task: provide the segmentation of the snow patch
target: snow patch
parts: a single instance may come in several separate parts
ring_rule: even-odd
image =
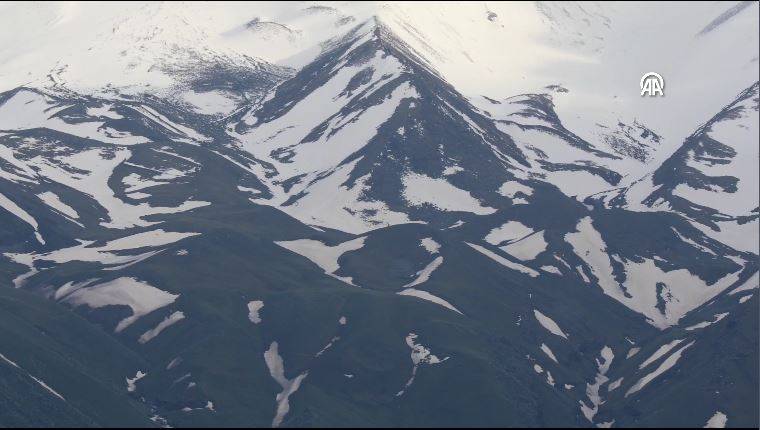
[[[514,200],[519,192],[527,196],[531,196],[533,192],[533,189],[527,186],[515,181],[509,181],[502,184],[498,190],[498,193],[504,196]]]
[[[148,342],[153,339],[159,335],[167,328],[171,326],[184,319],[185,317],[184,313],[180,311],[176,311],[167,317],[163,320],[154,328],[149,330],[142,334],[138,340],[139,343],[144,344]]]
[[[518,221],[508,221],[508,222],[499,227],[492,229],[485,238],[486,242],[493,245],[500,245],[506,242],[512,242],[523,238],[533,233],[533,230]]]
[[[137,388],[135,383],[144,378],[147,374],[140,370],[138,370],[133,378],[126,378],[127,387],[127,391],[130,392],[135,392]]]
[[[425,238],[421,240],[421,245],[425,248],[427,252],[431,254],[435,254],[438,253],[441,247],[436,241],[431,238]]]
[[[37,195],[37,197],[50,207],[71,219],[79,219],[79,214],[72,208],[64,203],[60,200],[59,196],[52,192],[47,191]]]
[[[555,335],[563,338],[568,340],[568,335],[562,330],[556,322],[536,309],[534,309],[534,315],[536,319],[546,330]]]
[[[405,339],[406,343],[411,349],[411,359],[413,363],[412,375],[405,385],[403,389],[396,394],[396,398],[402,396],[412,385],[416,376],[418,369],[421,365],[436,365],[446,361],[451,357],[439,359],[436,355],[432,354],[430,350],[423,345],[415,342],[418,336],[414,333],[409,333]]]
[[[478,215],[486,215],[494,213],[497,209],[482,205],[480,201],[472,196],[469,192],[456,187],[443,178],[433,178],[419,173],[408,173],[402,179],[404,188],[403,197],[410,205],[417,207],[428,205],[442,211],[469,212]]]
[[[652,372],[643,377],[626,392],[625,397],[626,397],[637,392],[643,388],[653,380],[674,366],[678,361],[685,350],[694,344],[694,341],[693,341],[672,354],[665,360],[661,363],[659,367]]]
[[[279,427],[290,408],[289,401],[289,397],[298,390],[302,382],[307,376],[309,372],[304,372],[292,379],[286,378],[285,373],[284,362],[278,351],[278,343],[274,340],[264,354],[264,358],[271,376],[281,387],[282,391],[276,395],[277,406],[275,416],[272,422],[272,427]]]
[[[342,255],[348,252],[360,249],[364,246],[365,237],[361,237],[332,246],[328,245],[316,240],[304,239],[289,241],[279,241],[274,243],[290,251],[305,257],[324,270],[325,274],[350,285],[354,285],[351,277],[342,277],[334,274],[340,269],[339,260]]]
[[[599,392],[601,386],[609,380],[606,375],[612,363],[614,356],[612,349],[606,345],[601,351],[600,355],[601,359],[596,358],[597,368],[597,373],[593,384],[587,383],[586,394],[592,406],[588,406],[584,401],[579,401],[582,412],[589,422],[594,423],[593,419],[597,413],[600,405],[604,402]]]
[[[666,354],[675,347],[685,340],[683,339],[677,339],[659,347],[652,355],[639,365],[639,369],[642,369],[648,366]]]
[[[255,324],[259,324],[262,320],[260,316],[260,312],[264,305],[263,301],[258,300],[256,301],[250,301],[247,305],[249,313],[248,312],[248,317],[251,322]]]
[[[402,291],[397,293],[399,295],[416,297],[423,300],[429,301],[444,307],[457,313],[462,314],[463,313],[447,301],[428,292],[412,288],[407,288]]]
[[[36,240],[41,244],[46,244],[39,232],[39,226],[35,218],[33,217],[11,200],[1,193],[0,194],[0,207],[6,210],[33,228]]]
[[[707,321],[696,324],[686,328],[684,330],[691,331],[707,327],[714,324],[719,322],[729,314],[727,311],[726,313],[722,313],[714,315],[714,320],[712,321]]]
[[[565,240],[570,243],[576,253],[588,266],[593,274],[597,277],[599,285],[606,294],[633,310],[646,316],[651,324],[661,329],[674,325],[688,312],[711,299],[737,281],[742,269],[727,275],[712,285],[708,285],[697,276],[685,269],[665,270],[657,266],[654,260],[645,258],[640,262],[619,260],[625,266],[626,280],[622,285],[616,280],[612,268],[611,259],[616,257],[609,252],[600,233],[594,228],[590,217],[582,218],[576,228],[579,232],[566,234]],[[665,293],[660,292],[661,283],[668,289]],[[661,309],[661,303],[665,303],[664,313]]]
[[[727,416],[722,412],[716,411],[714,415],[709,419],[703,428],[725,428],[728,420]]]
[[[0,359],[15,368],[23,372],[30,378],[47,391],[53,395],[61,400],[66,401],[66,399],[59,393],[52,388],[42,380],[34,376],[29,373],[15,362],[9,359],[4,355],[0,352]]]
[[[552,350],[544,343],[542,343],[540,349],[551,359],[556,363],[559,364],[557,359]]]
[[[115,332],[120,332],[129,326],[141,317],[161,308],[167,306],[175,301],[179,295],[166,292],[152,286],[145,282],[129,277],[123,277],[90,287],[82,288],[75,291],[66,297],[65,301],[76,306],[85,305],[91,308],[99,308],[116,305],[127,306],[132,309],[132,315],[120,321],[115,328]]]
[[[512,270],[515,270],[526,274],[531,277],[538,277],[540,273],[530,268],[506,259],[485,248],[481,246],[466,242],[466,244],[478,252],[484,255],[498,263]]]

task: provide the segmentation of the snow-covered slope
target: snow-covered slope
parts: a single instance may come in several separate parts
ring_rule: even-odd
[[[725,93],[737,93],[756,78],[758,41],[757,4],[704,3],[687,7],[677,2],[650,4],[535,3],[500,3],[444,4],[433,7],[420,3],[388,2],[304,2],[290,3],[252,2],[209,5],[198,2],[175,5],[162,3],[98,4],[68,3],[8,4],[1,6],[6,23],[0,31],[5,44],[0,49],[0,74],[5,90],[24,84],[44,85],[53,79],[79,89],[102,90],[106,84],[138,90],[165,86],[180,78],[187,65],[197,58],[210,65],[244,65],[266,68],[266,63],[300,68],[318,56],[321,44],[376,15],[451,83],[468,96],[485,95],[499,99],[523,93],[534,93],[548,85],[560,84],[571,90],[557,107],[582,137],[588,139],[598,123],[610,127],[620,122],[633,125],[635,119],[670,139],[685,135],[693,123],[720,108]],[[654,69],[666,78],[667,98],[649,101],[638,96],[639,77]],[[25,52],[25,46],[38,46],[33,56]]]
[[[621,191],[611,192],[604,198],[607,204],[639,211],[675,211],[685,215],[708,236],[742,251],[757,253],[758,249],[759,186],[760,180],[757,167],[760,145],[758,123],[758,82],[739,94],[735,100],[724,108],[687,138],[679,149],[651,174],[647,175]]]
[[[260,106],[256,105],[230,128],[230,132],[256,160],[255,169],[268,186],[265,193],[251,197],[254,202],[274,205],[307,223],[357,233],[379,227],[409,222],[429,222],[432,214],[449,213],[491,214],[496,210],[485,203],[484,199],[504,199],[497,192],[499,187],[527,167],[527,162],[510,137],[499,131],[491,121],[475,110],[463,96],[420,62],[421,58],[377,20],[370,20],[355,29],[295,76],[278,87]]]

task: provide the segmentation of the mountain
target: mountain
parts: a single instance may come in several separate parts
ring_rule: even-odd
[[[591,87],[574,77],[578,67],[605,75],[630,63],[615,58],[642,50],[626,33],[645,12],[642,6],[542,3],[432,6],[406,3],[253,3],[225,5],[149,3],[124,6],[59,3],[2,5],[5,40],[35,40],[41,59],[33,59],[14,43],[0,51],[0,193],[0,408],[0,425],[15,426],[658,426],[758,426],[758,152],[757,30],[756,4],[686,6],[661,3],[662,17],[654,18],[652,34],[665,37],[651,59],[680,46],[692,65],[704,64],[703,55],[725,60],[708,68],[676,73],[670,59],[666,98],[632,101],[639,88]],[[732,74],[706,91],[697,107],[683,88],[718,70]],[[680,25],[665,28],[659,21],[679,12]],[[745,44],[719,50],[720,43],[739,40]],[[557,71],[547,74],[540,70],[561,59]],[[679,114],[652,119],[680,106]],[[644,102],[657,114],[642,114]]]
[[[654,210],[660,206],[682,214],[689,219],[708,236],[743,251],[752,252],[758,248],[758,220],[760,207],[755,189],[759,180],[754,160],[758,158],[758,150],[753,143],[758,127],[758,84],[756,83],[738,95],[736,99],[688,137],[680,148],[654,171],[621,192],[613,193],[606,200],[613,206],[624,206],[633,210]]]

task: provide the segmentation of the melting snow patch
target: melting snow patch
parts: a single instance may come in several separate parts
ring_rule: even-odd
[[[260,316],[260,311],[264,306],[264,302],[259,300],[255,301],[250,301],[247,305],[249,313],[248,312],[248,317],[251,322],[255,324],[259,324],[262,320]]]
[[[442,211],[453,211],[470,212],[479,215],[487,215],[496,212],[496,209],[490,207],[484,206],[468,192],[456,187],[444,179],[440,178],[432,178],[425,175],[414,173],[409,173],[402,178],[404,188],[403,195],[407,202],[413,206],[417,206],[430,205]]]
[[[133,192],[131,193],[127,193],[128,197],[134,200],[143,200],[152,196],[149,194],[142,192]]]
[[[746,291],[758,288],[760,288],[760,283],[758,280],[760,276],[760,272],[755,272],[745,283],[729,292],[729,295],[734,295]]]
[[[551,386],[555,386],[555,381],[553,377],[549,371],[547,370],[545,375],[547,384]],[[544,369],[539,364],[535,363],[534,362],[533,369],[537,374],[541,374],[544,373]]]
[[[96,249],[101,252],[108,251],[116,251],[134,249],[146,247],[157,247],[174,243],[183,239],[199,235],[200,233],[166,232],[162,229],[155,230],[139,233],[122,238],[113,240],[109,242],[102,247]]]
[[[151,416],[149,419],[154,423],[158,425],[162,428],[172,428],[169,424],[167,419],[166,418],[156,414]]]
[[[276,341],[271,343],[269,349],[264,353],[264,357],[271,376],[281,387],[282,391],[276,395],[277,408],[275,416],[272,422],[272,427],[279,427],[290,408],[289,401],[289,397],[299,389],[301,383],[307,376],[309,372],[303,372],[293,379],[287,379],[285,376],[284,362],[278,351],[278,344]]]
[[[592,405],[588,407],[584,401],[579,401],[582,412],[589,422],[593,423],[593,419],[598,411],[600,405],[604,402],[599,393],[600,387],[609,380],[606,375],[612,363],[614,356],[612,349],[606,346],[601,351],[601,362],[597,357],[596,361],[598,370],[593,384],[589,384],[587,383],[586,394]]]
[[[523,261],[528,261],[533,260],[542,252],[546,251],[548,244],[545,240],[543,231],[541,231],[519,240],[500,247],[503,251]]]
[[[350,277],[341,277],[334,274],[341,268],[338,262],[341,256],[347,252],[360,249],[364,246],[365,237],[358,238],[344,242],[334,246],[330,246],[318,241],[309,239],[303,239],[291,241],[280,241],[275,243],[280,246],[304,257],[310,260],[324,270],[325,274],[342,281],[350,285],[354,285]]]
[[[52,192],[48,191],[36,195],[37,197],[50,207],[71,219],[78,219],[79,215],[75,210],[60,200],[59,196]]]
[[[105,117],[113,119],[123,119],[123,116],[112,110],[113,105],[109,104],[104,104],[99,107],[88,107],[86,110],[86,115],[93,117]]]
[[[443,262],[443,256],[438,256],[430,263],[424,268],[416,273],[416,278],[411,282],[403,286],[402,288],[410,288],[424,283],[428,281],[431,275]]]
[[[132,315],[120,321],[116,327],[115,331],[120,332],[141,317],[174,302],[179,295],[172,294],[154,287],[135,278],[123,277],[108,282],[77,290],[66,297],[66,301],[76,306],[81,305],[86,305],[92,308],[99,308],[114,305],[129,306],[132,310]]]
[[[485,238],[486,242],[493,245],[500,245],[506,242],[512,242],[523,238],[534,232],[532,229],[517,221],[509,221],[501,226],[493,229],[489,233]]]
[[[642,369],[646,367],[656,361],[671,350],[682,342],[683,342],[683,339],[676,339],[660,347],[647,359],[639,365],[639,369]]]
[[[314,181],[307,178],[298,183],[288,194],[278,194],[273,199],[250,199],[255,203],[271,205],[279,204],[280,209],[307,224],[331,228],[351,233],[358,234],[386,226],[408,223],[425,223],[421,221],[411,221],[405,213],[392,211],[385,202],[368,198],[371,194],[370,185],[371,176],[367,174],[350,182],[351,174],[361,158],[340,166],[324,174],[315,174]],[[296,201],[285,206],[278,202],[294,194],[299,195]]]
[[[616,280],[611,263],[611,255],[600,233],[594,228],[590,217],[582,218],[576,228],[579,232],[566,234],[565,240],[572,245],[575,252],[588,266],[599,281],[599,285],[606,294],[630,308],[646,316],[653,325],[661,329],[677,324],[680,318],[691,310],[704,303],[735,283],[741,270],[727,275],[712,285],[708,285],[686,269],[666,270],[659,268],[653,259],[643,258],[641,262],[629,261],[624,262],[626,279],[622,285]],[[667,288],[660,288],[663,283]],[[664,302],[665,308],[661,309]]]
[[[0,129],[13,130],[20,130],[38,128],[53,130],[83,138],[95,139],[104,143],[119,145],[129,145],[146,143],[150,140],[141,136],[134,136],[128,133],[116,131],[105,126],[103,121],[88,121],[73,123],[69,123],[54,115],[69,106],[58,105],[52,98],[33,91],[21,90],[0,106]]]
[[[28,375],[28,376],[53,395],[64,401],[66,401],[66,399],[61,395],[49,386],[43,381],[31,375]]]
[[[450,226],[446,228],[448,229],[454,229],[462,226],[465,223],[461,220],[459,220]]]
[[[0,353],[0,358],[8,364],[16,368],[20,369],[20,367],[18,364],[11,360],[7,358],[7,357]]]
[[[547,371],[546,374],[546,382],[551,386],[555,386],[555,381],[553,377],[550,372],[551,371]]]
[[[136,205],[127,203],[118,198],[109,184],[115,169],[127,161],[132,155],[132,151],[122,148],[115,150],[108,150],[101,147],[80,152],[67,156],[56,157],[56,163],[37,157],[31,163],[40,175],[56,182],[78,190],[92,197],[108,212],[109,221],[104,221],[100,224],[109,228],[123,229],[138,226],[148,226],[159,222],[146,222],[143,218],[150,215],[169,214],[182,212],[209,205],[209,202],[189,200],[176,207],[153,207],[144,202]],[[76,173],[71,172],[76,167]]]
[[[699,329],[707,327],[713,324],[717,323],[730,314],[726,312],[727,313],[722,313],[714,315],[714,320],[712,321],[707,321],[700,323],[694,325],[686,328],[685,330],[690,331]]]
[[[79,282],[70,281],[65,284],[56,290],[54,296],[55,300],[59,300],[74,291],[78,290],[98,281],[98,277],[94,279],[90,279]]]
[[[441,246],[436,241],[431,238],[425,238],[421,240],[421,245],[425,248],[427,252],[431,254],[435,254],[439,252]]]
[[[183,360],[179,357],[176,357],[169,362],[166,367],[166,370],[171,370],[178,366],[182,361]]]
[[[150,107],[144,105],[139,106],[129,106],[133,109],[141,113],[156,123],[162,126],[172,132],[184,136],[191,140],[183,140],[187,143],[208,142],[212,140],[188,127],[176,123],[164,116],[160,114]]]
[[[515,181],[511,181],[503,183],[498,191],[501,195],[509,198],[514,199],[517,193],[521,193],[527,196],[532,195],[533,191],[531,188],[520,183]]]
[[[407,288],[402,291],[397,293],[400,295],[416,297],[423,300],[429,301],[444,307],[457,313],[462,314],[462,312],[452,305],[447,301],[428,292],[412,288]]]
[[[544,343],[542,343],[540,348],[546,355],[556,363],[558,363],[558,361],[552,350]]]
[[[727,423],[728,418],[723,412],[717,411],[707,422],[703,428],[725,428]]]
[[[315,358],[319,357],[323,354],[335,344],[336,342],[340,340],[340,336],[336,336],[332,338],[331,339],[320,351],[315,354]]]
[[[436,355],[432,354],[430,350],[421,344],[414,343],[418,336],[414,333],[409,333],[405,339],[407,344],[412,349],[411,356],[413,364],[413,368],[411,377],[406,383],[404,388],[395,395],[398,397],[402,396],[405,392],[413,383],[419,366],[424,364],[431,365],[436,365],[448,360],[450,357],[446,357],[440,360]]]
[[[622,377],[612,382],[608,385],[608,391],[610,392],[620,387],[624,378]]]
[[[237,106],[237,101],[228,94],[222,91],[211,91],[199,93],[194,91],[189,91],[182,94],[183,100],[193,106],[193,110],[198,113],[211,116],[226,115],[234,111]]]
[[[192,375],[191,373],[187,373],[180,377],[175,380],[174,380],[173,384],[177,384],[186,380],[192,377]]]
[[[24,369],[20,367],[17,363],[7,358],[7,357],[0,353],[0,359],[15,368],[26,373],[26,375],[50,393],[62,400],[67,401],[64,397],[40,379],[30,374]]]
[[[668,370],[676,364],[685,350],[694,344],[694,340],[688,344],[672,354],[665,360],[660,365],[656,370],[645,376],[640,380],[626,392],[625,397],[626,397],[640,390],[650,382],[663,373]]]
[[[184,313],[180,311],[176,311],[167,317],[163,320],[154,328],[143,333],[138,340],[139,343],[144,344],[148,342],[156,337],[167,328],[177,323],[185,318]]]
[[[29,266],[32,271],[26,275],[21,275],[27,277],[37,273],[34,265],[35,261],[48,261],[60,264],[72,261],[97,262],[103,265],[111,266],[103,270],[118,270],[151,257],[163,250],[154,250],[135,255],[126,255],[114,252],[143,248],[163,246],[198,234],[200,233],[189,233],[167,232],[160,229],[152,231],[140,233],[113,240],[100,247],[92,247],[93,242],[80,241],[79,245],[56,250],[42,254],[5,254],[14,261]],[[64,292],[56,292],[56,300],[64,296]],[[13,281],[18,286],[24,282],[24,278]]]
[[[214,405],[212,401],[207,401],[205,405],[203,407],[199,407],[195,408],[187,406],[182,408],[181,411],[187,413],[198,410],[206,410],[212,412],[216,412]]]
[[[466,242],[467,245],[484,255],[498,263],[510,269],[522,272],[532,277],[540,276],[538,272],[530,268],[517,263],[511,261],[498,255],[491,251],[481,246]]]
[[[0,193],[0,207],[8,211],[15,216],[26,223],[33,228],[35,237],[39,243],[44,245],[46,243],[39,232],[39,226],[36,220],[24,210],[11,200],[4,195]]]
[[[462,167],[458,166],[449,166],[444,169],[443,174],[445,176],[449,176],[465,170]]]
[[[545,271],[546,272],[558,275],[562,275],[562,274],[559,269],[554,266],[541,266],[541,270]]]
[[[632,357],[637,354],[640,350],[640,348],[638,347],[634,347],[630,349],[627,354],[626,359],[628,359]]]
[[[563,331],[555,321],[543,314],[539,311],[534,309],[534,315],[538,322],[548,331],[553,334],[567,339],[568,335]]]
[[[130,392],[135,392],[137,387],[136,386],[136,382],[147,376],[147,375],[148,374],[141,371],[139,369],[133,378],[126,378],[127,387],[127,391]]]

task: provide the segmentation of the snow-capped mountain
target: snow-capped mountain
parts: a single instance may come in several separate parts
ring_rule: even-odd
[[[758,380],[758,18],[757,2],[683,4],[314,2],[178,3],[61,3],[0,4],[0,319],[0,425],[41,426],[758,426]],[[640,97],[639,77],[654,69],[666,76],[665,98]]]
[[[756,83],[738,95],[736,99],[703,125],[687,138],[679,149],[653,172],[633,184],[622,192],[612,192],[608,198],[610,204],[636,210],[656,210],[661,207],[681,213],[690,220],[708,236],[741,250],[752,252],[758,248],[758,207],[757,184],[760,179],[755,161],[759,157],[757,148],[753,141],[758,133],[758,84]]]

